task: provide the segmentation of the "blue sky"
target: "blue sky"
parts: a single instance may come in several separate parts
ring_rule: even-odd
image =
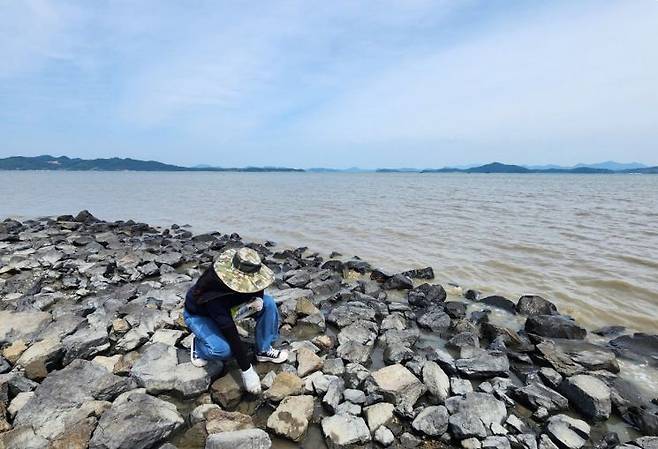
[[[51,154],[90,158],[120,156],[183,164],[366,167],[428,167],[496,161],[528,164],[593,162],[612,159],[658,164],[658,0],[536,1],[458,0],[221,2],[217,1],[92,1],[0,0],[0,156]]]

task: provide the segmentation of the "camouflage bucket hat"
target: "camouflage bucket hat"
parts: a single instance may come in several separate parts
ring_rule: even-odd
[[[264,289],[273,283],[274,279],[274,274],[272,270],[263,264],[260,257],[256,251],[246,247],[238,249],[230,249],[221,253],[213,265],[214,270],[220,279],[232,290],[242,293],[254,293]]]

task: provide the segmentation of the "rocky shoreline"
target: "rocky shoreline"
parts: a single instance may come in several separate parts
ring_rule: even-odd
[[[303,248],[278,250],[273,243],[246,243],[236,234],[194,234],[176,225],[164,229],[130,221],[104,222],[84,210],[77,215],[0,223],[0,449],[169,449],[366,448],[569,449],[592,448],[658,449],[658,400],[621,377],[618,357],[658,365],[658,336],[627,332],[614,326],[599,330],[601,344],[585,340],[588,332],[539,295],[525,295],[515,302],[500,296],[481,297],[477,292],[435,283],[432,267],[388,274],[359,259],[333,254],[326,259]],[[181,318],[183,296],[193,279],[224,249],[245,245],[257,250],[278,276],[271,292],[278,302],[282,321],[280,342],[291,349],[289,361],[283,365],[257,364],[265,393],[255,398],[244,393],[233,364],[212,363],[203,369],[190,365],[187,349],[192,339]],[[522,319],[521,328],[506,327],[492,318],[496,312]],[[254,320],[241,321],[247,342]]]

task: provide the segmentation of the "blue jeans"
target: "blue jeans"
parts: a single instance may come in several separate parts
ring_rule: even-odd
[[[184,319],[187,326],[194,334],[196,338],[195,344],[197,356],[206,360],[218,359],[223,360],[229,359],[232,355],[230,347],[216,323],[211,317],[191,314],[184,310]],[[257,323],[255,330],[256,352],[266,352],[278,338],[279,318],[277,306],[272,296],[263,294],[263,308],[256,316]]]

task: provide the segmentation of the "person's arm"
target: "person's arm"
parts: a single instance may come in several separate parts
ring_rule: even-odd
[[[205,305],[211,317],[217,324],[223,336],[229,345],[232,353],[238,364],[243,371],[248,369],[251,364],[244,344],[240,338],[237,328],[230,314],[230,312],[225,305],[218,301],[210,301]]]

